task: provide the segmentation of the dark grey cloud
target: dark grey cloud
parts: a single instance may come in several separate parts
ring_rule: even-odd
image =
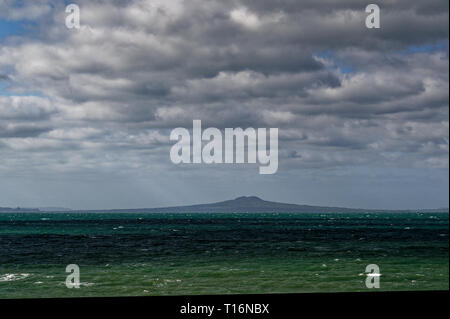
[[[33,126],[18,125],[10,126],[6,126],[4,127],[0,125],[0,138],[23,138],[36,137],[40,135],[45,132],[48,132],[52,129],[49,127],[42,127],[31,125]]]
[[[34,96],[0,96],[0,115],[1,113],[0,121],[34,121],[38,122],[50,119],[52,115],[56,115],[58,112],[57,107],[52,104],[48,99]]]

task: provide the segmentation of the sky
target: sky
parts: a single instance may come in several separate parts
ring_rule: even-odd
[[[449,2],[445,0],[416,0],[376,1],[381,9],[381,29],[367,29],[365,23],[367,2],[356,0],[279,0],[189,0],[157,0],[73,1],[81,8],[81,29],[67,29],[65,7],[70,1],[47,0],[29,1],[0,0],[0,206],[25,207],[61,206],[76,209],[138,208],[215,202],[245,195],[255,195],[267,200],[301,204],[386,209],[412,209],[449,207],[449,175]],[[260,175],[256,165],[217,164],[175,165],[170,160],[170,131],[177,127],[191,128],[194,119],[201,119],[203,127],[232,128],[279,128],[279,168],[275,175]]]

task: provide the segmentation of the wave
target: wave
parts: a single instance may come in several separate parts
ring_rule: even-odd
[[[24,279],[30,276],[31,275],[26,273],[23,273],[19,274],[5,274],[0,276],[0,282],[4,282],[20,280]]]

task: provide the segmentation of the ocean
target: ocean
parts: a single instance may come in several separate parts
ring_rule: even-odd
[[[93,212],[43,213],[0,213],[0,298],[35,298],[58,297],[181,295],[367,291],[365,267],[370,264],[378,265],[381,273],[379,290],[388,291],[417,290],[449,290],[449,213],[337,213],[319,214],[267,213],[261,214],[225,213],[129,213]],[[80,288],[68,289],[65,284],[68,264],[79,265],[81,284]]]

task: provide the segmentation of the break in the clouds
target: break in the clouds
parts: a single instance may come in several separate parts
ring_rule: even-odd
[[[81,29],[65,28],[65,1],[38,1],[22,2],[3,0],[0,4],[0,122],[0,205],[47,206],[51,205],[93,208],[159,206],[219,200],[245,194],[255,194],[268,199],[300,203],[385,208],[415,208],[448,206],[449,61],[448,50],[449,3],[445,0],[421,0],[377,1],[382,13],[380,29],[366,29],[365,24],[365,2],[356,0],[330,1],[265,0],[205,1],[196,0],[74,1],[81,7]],[[192,127],[192,119],[201,119],[203,125],[218,127],[279,127],[279,170],[275,176],[257,176],[257,168],[250,166],[174,166],[169,159],[169,133],[174,126]]]

